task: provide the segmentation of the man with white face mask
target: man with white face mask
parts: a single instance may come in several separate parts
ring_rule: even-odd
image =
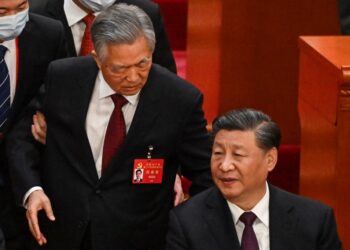
[[[8,164],[6,155],[5,140],[9,131],[19,117],[19,115],[30,101],[36,94],[43,81],[49,63],[54,60],[66,56],[66,47],[64,35],[64,29],[61,23],[55,20],[33,14],[28,14],[29,5],[28,0],[0,0],[0,115],[0,226],[3,232],[0,235],[0,249],[2,249],[1,235],[4,235],[6,242],[6,250],[28,250],[26,235],[28,231],[24,215],[23,209],[15,205],[12,194],[8,170]]]
[[[63,24],[66,30],[66,36],[68,47],[68,52],[69,56],[76,56],[81,54],[81,46],[86,26],[86,25],[83,19],[90,14],[96,16],[102,10],[116,3],[125,3],[135,5],[144,10],[151,19],[156,33],[156,46],[153,55],[153,62],[167,68],[176,74],[176,66],[165,30],[162,17],[160,13],[159,6],[151,1],[139,0],[29,0],[30,4],[30,11],[39,14],[60,20]]]

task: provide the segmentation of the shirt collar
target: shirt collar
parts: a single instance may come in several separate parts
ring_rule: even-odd
[[[260,221],[267,227],[269,227],[269,188],[267,182],[266,183],[266,190],[265,194],[261,200],[257,203],[251,211],[255,214]],[[239,207],[233,203],[232,203],[227,200],[228,205],[230,210],[233,217],[234,222],[236,225],[239,221],[240,216],[246,211],[243,210]]]
[[[99,88],[99,99],[103,99],[112,95],[116,93],[109,85],[105,80],[103,76],[101,71],[99,71],[98,76],[98,81],[100,85]],[[131,105],[137,105],[140,93],[140,91],[134,95],[128,96],[123,95],[126,99]]]
[[[71,0],[64,0],[64,10],[67,20],[68,24],[70,27],[79,22],[88,14],[77,5]],[[99,13],[93,13],[95,16]]]
[[[14,53],[16,50],[16,38],[14,38],[14,39],[6,41],[5,40],[2,44],[1,42],[0,44],[7,48],[8,51],[6,52],[10,53]]]

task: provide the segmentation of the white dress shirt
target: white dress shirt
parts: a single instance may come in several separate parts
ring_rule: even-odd
[[[86,118],[85,125],[88,138],[93,155],[97,172],[99,179],[101,176],[102,162],[104,139],[110,117],[114,109],[114,104],[110,96],[116,93],[107,83],[103,77],[102,73],[100,70],[96,79]],[[126,127],[126,133],[128,132],[132,122],[139,100],[140,91],[136,94],[131,96],[124,96],[128,102],[122,108],[124,118]],[[36,186],[29,189],[26,193],[23,199],[23,204],[25,208],[27,199],[31,193],[37,190],[43,190],[42,187]]]
[[[257,217],[253,224],[253,228],[256,235],[259,247],[260,250],[270,250],[269,227],[269,188],[266,182],[266,192],[262,199],[257,203],[255,207],[251,210]],[[246,212],[236,205],[228,201],[227,202],[233,218],[235,227],[240,244],[241,242],[242,236],[244,228],[244,223],[239,220],[240,216],[245,212]]]
[[[64,3],[64,10],[67,20],[68,24],[71,29],[75,46],[77,55],[79,55],[83,36],[85,31],[86,26],[84,22],[83,23],[83,18],[88,14],[78,6],[71,0],[65,0]],[[92,14],[96,16],[100,13],[99,12],[95,13]]]
[[[86,130],[95,162],[96,167],[99,178],[101,176],[101,172],[103,149],[105,135],[109,121],[111,115],[114,109],[114,104],[110,96],[116,93],[107,83],[104,79],[101,71],[99,71],[94,88],[92,96],[90,102],[85,124]],[[125,122],[126,128],[126,134],[129,129],[135,113],[138,104],[139,98],[139,92],[132,96],[124,96],[128,102],[128,103],[123,106],[122,110]]]
[[[17,73],[17,54],[16,43],[16,39],[13,39],[8,41],[4,41],[4,42],[0,44],[4,46],[8,49],[7,50],[5,54],[5,61],[9,72],[10,84],[10,92],[11,98],[10,103],[12,104],[15,94],[16,89]]]

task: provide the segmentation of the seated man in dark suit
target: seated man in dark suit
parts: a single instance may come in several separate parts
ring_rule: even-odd
[[[19,119],[21,113],[33,97],[35,96],[44,80],[48,64],[52,61],[66,56],[66,48],[63,25],[58,21],[34,14],[28,13],[29,6],[27,0],[1,0],[0,3],[0,54],[1,58],[0,69],[0,77],[7,76],[0,80],[0,227],[3,231],[7,250],[28,250],[26,235],[30,236],[25,216],[24,209],[15,205],[8,170],[8,160],[5,153],[6,149],[5,140],[9,131],[13,128],[14,123]]]
[[[169,210],[173,207],[173,187],[176,173],[180,165],[185,176],[193,181],[192,194],[198,193],[211,185],[209,164],[210,158],[210,141],[202,108],[202,95],[198,89],[165,68],[152,63],[152,54],[155,47],[155,35],[151,21],[144,11],[135,6],[117,3],[97,15],[91,30],[95,50],[92,56],[66,58],[52,62],[48,70],[44,96],[38,107],[45,115],[48,128],[44,154],[40,157],[38,145],[33,141],[29,128],[32,114],[26,113],[23,120],[18,123],[8,138],[8,154],[17,203],[26,203],[28,222],[32,233],[40,245],[46,244],[45,249],[53,250],[72,249],[92,249],[96,250],[133,249],[164,250]],[[134,171],[140,167],[144,170],[142,183],[133,183]]]
[[[167,239],[167,250],[211,250],[215,249],[230,250],[238,249],[248,250],[298,250],[302,249],[313,250],[341,250],[341,243],[338,237],[334,215],[331,208],[319,202],[289,193],[271,185],[266,182],[268,173],[274,169],[277,161],[277,152],[280,142],[280,131],[277,125],[264,113],[250,109],[241,109],[232,111],[216,119],[213,124],[213,132],[214,140],[211,159],[211,171],[216,187],[211,188],[188,201],[173,209],[170,213],[169,229]]]

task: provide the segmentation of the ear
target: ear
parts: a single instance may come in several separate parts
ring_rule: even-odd
[[[91,53],[91,54],[93,57],[99,69],[101,69],[102,65],[101,61],[97,55],[94,49]]]
[[[275,167],[277,162],[278,156],[278,152],[277,148],[273,147],[275,148],[270,149],[266,154],[266,161],[267,165],[267,169],[270,173]]]

